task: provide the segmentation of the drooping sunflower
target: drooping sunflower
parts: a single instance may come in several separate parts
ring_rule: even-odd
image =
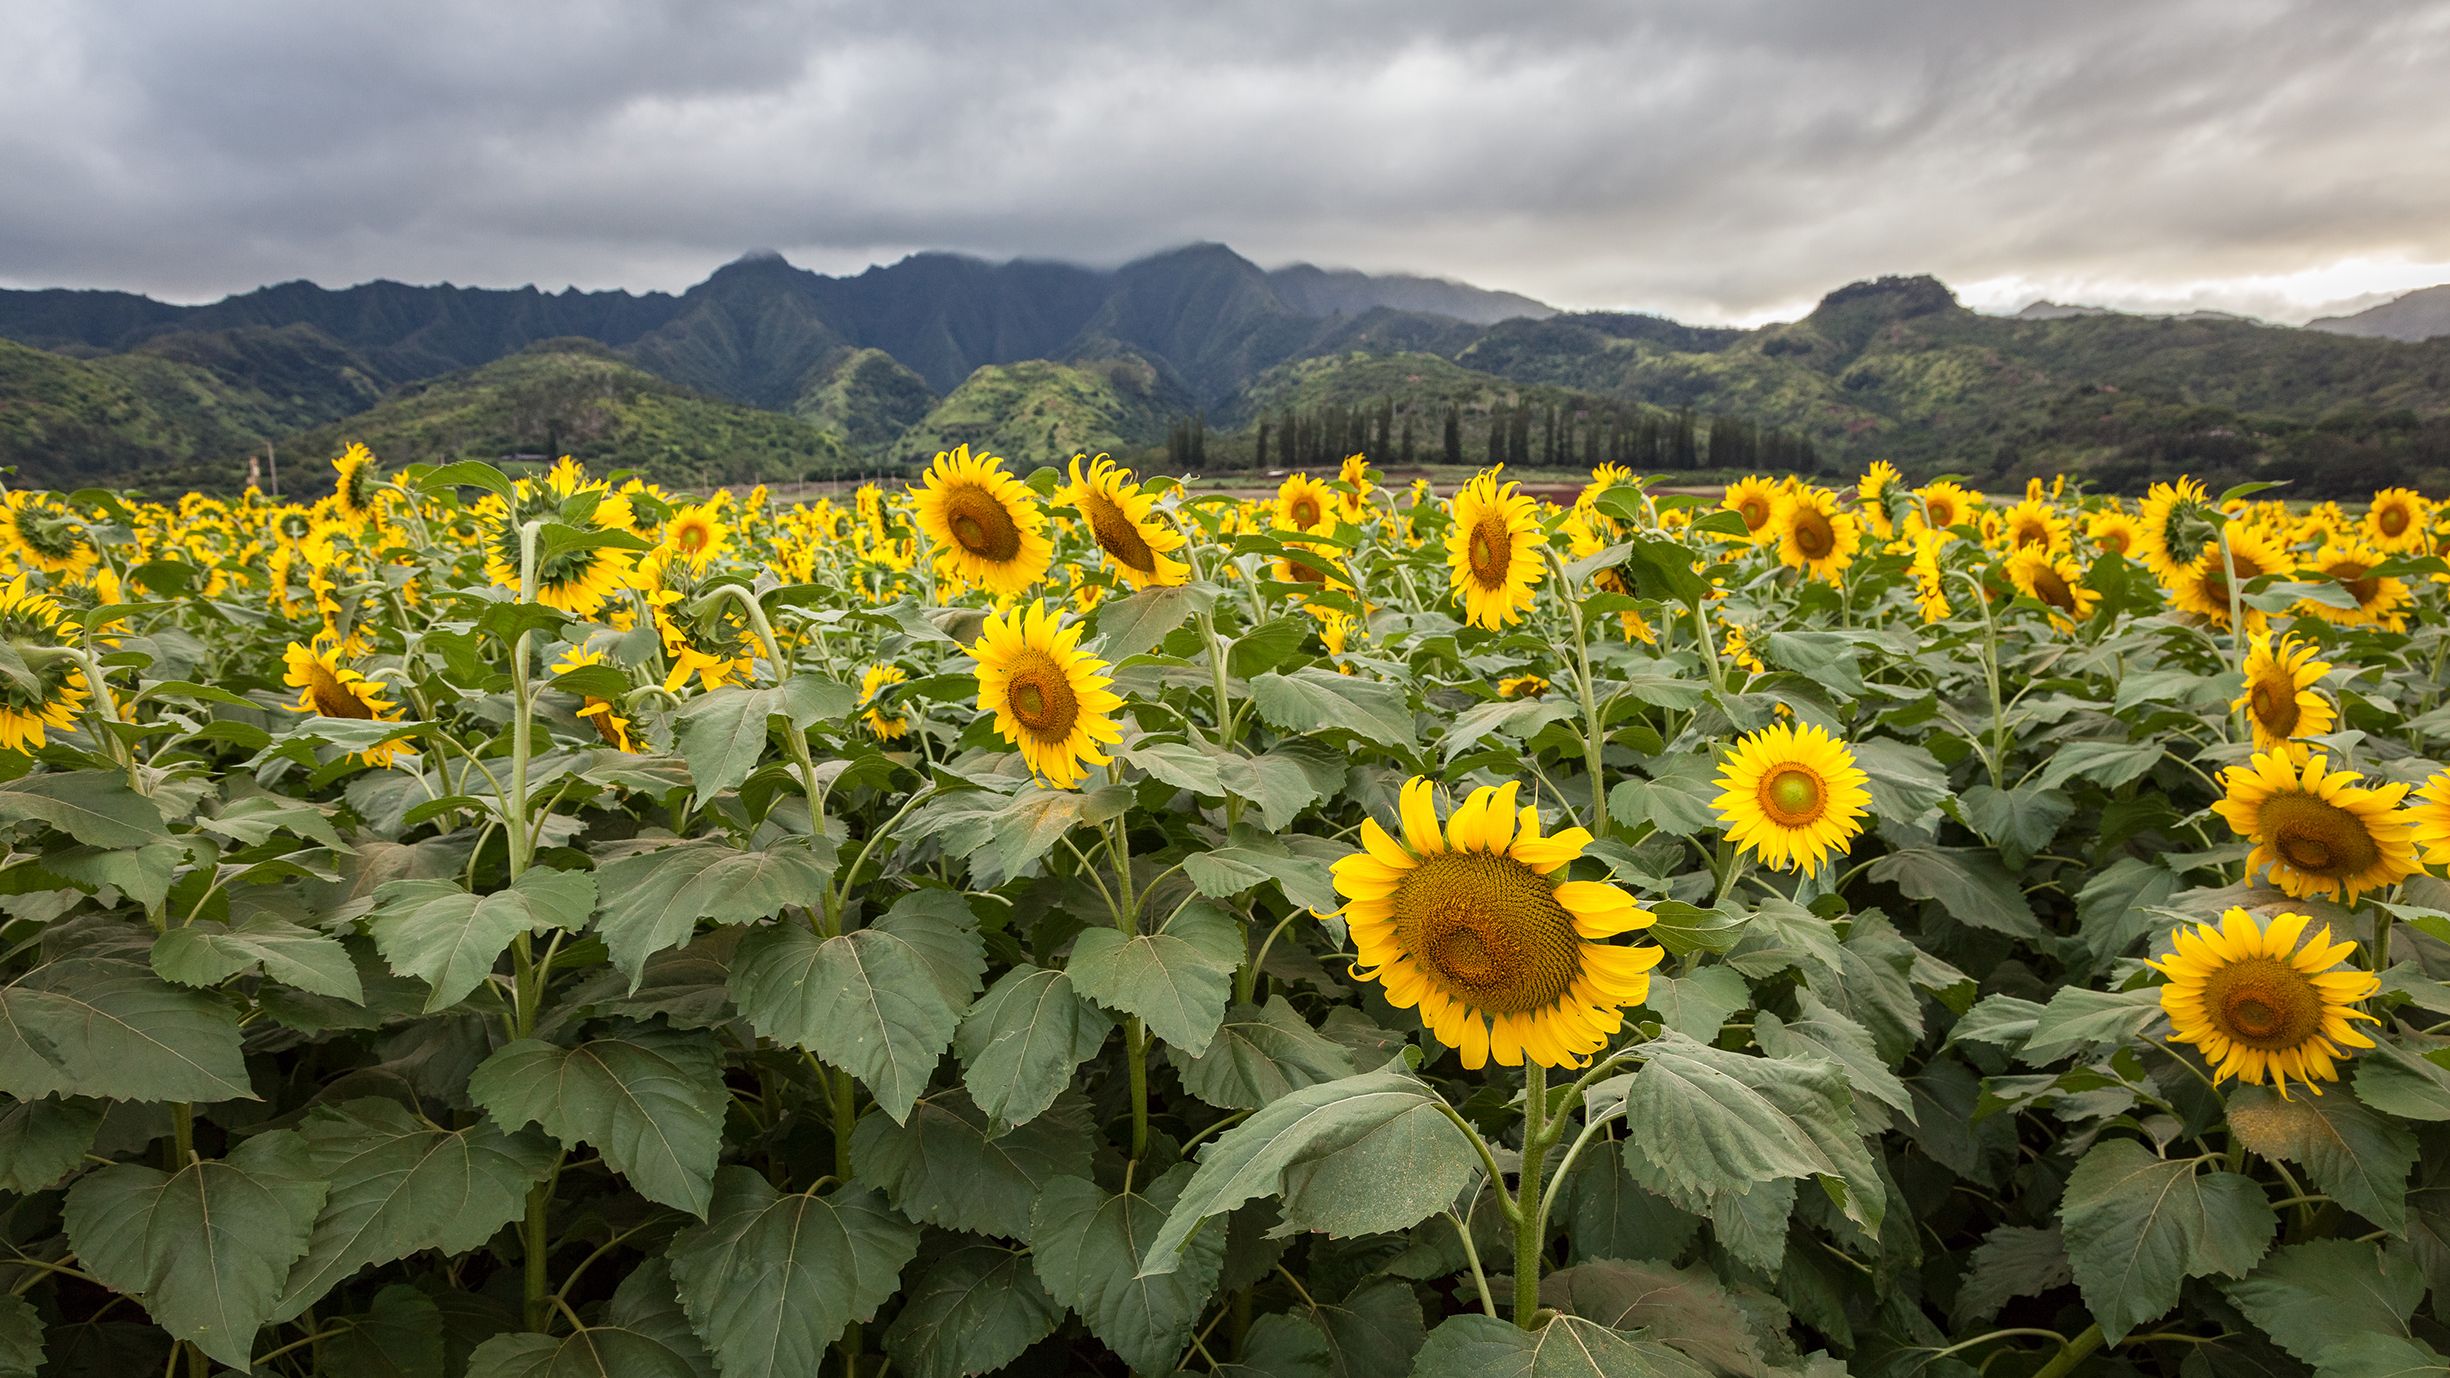
[[[2450,770],[2434,774],[2416,793],[2417,801],[2408,808],[2412,842],[2423,849],[2426,862],[2431,864],[2450,865]]]
[[[2316,599],[2301,600],[2292,610],[2342,627],[2373,627],[2394,633],[2407,629],[2406,611],[2413,601],[2408,584],[2396,577],[2376,577],[2369,572],[2389,558],[2382,552],[2358,542],[2340,541],[2323,546],[2313,557],[2305,573],[2336,581],[2354,601],[2355,607],[2344,608]]]
[[[100,556],[84,523],[66,504],[50,494],[23,490],[9,492],[0,502],[0,541],[22,564],[59,578],[76,579],[96,564]]]
[[[2017,549],[2005,562],[2005,572],[2019,592],[2049,607],[2051,624],[2061,632],[2068,632],[2091,617],[2102,596],[2083,582],[2083,570],[2070,558],[2045,546],[2027,546]]]
[[[2132,558],[2138,553],[2142,527],[2133,516],[2117,511],[2103,511],[2093,515],[2088,521],[2087,534],[2101,552]]]
[[[290,642],[285,650],[286,684],[301,691],[293,711],[345,719],[395,722],[403,720],[398,705],[382,696],[382,685],[342,662],[337,649]],[[399,755],[415,755],[415,750],[401,741],[381,743],[356,754],[365,764],[379,768],[390,766]]]
[[[1078,649],[1083,624],[1061,625],[1041,599],[1013,613],[990,615],[970,652],[977,660],[981,710],[994,713],[996,730],[1017,747],[1032,771],[1058,787],[1073,788],[1086,776],[1086,766],[1109,761],[1096,744],[1121,740],[1121,728],[1111,715],[1124,701],[1108,688],[1107,663]]]
[[[382,494],[380,469],[375,455],[363,443],[351,442],[340,456],[334,459],[335,483],[332,501],[339,514],[353,524],[362,525],[378,517]]]
[[[1541,532],[1534,500],[1517,492],[1513,481],[1500,485],[1495,471],[1482,471],[1456,494],[1446,545],[1452,588],[1464,604],[1469,623],[1495,631],[1517,622],[1534,602],[1534,590],[1543,578]]]
[[[1830,855],[1843,855],[1861,829],[1870,802],[1867,774],[1859,768],[1850,749],[1818,726],[1778,723],[1739,740],[1721,757],[1718,784],[1726,791],[1713,802],[1731,841],[1775,869],[1816,871]]]
[[[2367,542],[2382,550],[2395,553],[2420,553],[2426,549],[2431,505],[2415,490],[2402,487],[2393,487],[2376,492],[2364,519],[2362,530]]]
[[[1379,982],[1396,1008],[1418,1008],[1423,1025],[1456,1050],[1467,1069],[1532,1062],[1545,1067],[1582,1066],[1622,1025],[1622,1008],[1647,999],[1650,971],[1664,954],[1656,945],[1622,946],[1607,940],[1650,925],[1654,918],[1614,884],[1562,879],[1592,838],[1579,826],[1544,837],[1536,807],[1516,807],[1517,785],[1478,788],[1440,825],[1431,782],[1416,776],[1400,792],[1401,843],[1374,819],[1363,821],[1361,850],[1336,861],[1332,874],[1357,955],[1355,977]]]
[[[12,677],[0,678],[0,750],[22,752],[47,746],[47,731],[68,731],[90,700],[90,683],[65,641],[80,630],[51,595],[28,592],[23,575],[0,591],[0,642],[12,647],[32,677],[31,685]]]
[[[1884,459],[1873,462],[1857,482],[1855,497],[1868,527],[1875,537],[1885,540],[1894,536],[1894,524],[1888,509],[1888,496],[1901,480],[1901,475],[1894,465]]]
[[[1327,484],[1306,473],[1293,473],[1281,482],[1274,503],[1274,525],[1299,531],[1323,533],[1332,531],[1337,521],[1335,495]]]
[[[624,753],[637,754],[643,750],[632,731],[633,721],[619,713],[618,706],[611,700],[592,694],[582,694],[577,716],[588,723],[605,743]],[[573,648],[551,667],[556,676],[587,667],[605,663],[606,657],[603,651]]]
[[[2209,495],[2200,482],[2182,475],[2175,483],[2153,483],[2141,504],[2137,524],[2140,531],[2132,554],[2165,583],[2172,581],[2201,554],[2205,544],[2195,538],[2190,529],[2210,511]]]
[[[728,544],[729,530],[720,517],[718,502],[676,506],[672,509],[663,526],[661,546],[675,558],[694,567],[702,567],[721,553]]]
[[[1952,611],[1945,587],[1945,574],[1939,558],[1947,540],[1944,533],[1924,529],[1913,536],[1909,571],[1915,583],[1915,600],[1926,625],[1946,620]]]
[[[1005,470],[1002,458],[991,455],[973,456],[966,444],[937,455],[923,478],[923,486],[912,489],[914,520],[939,551],[942,564],[956,584],[975,586],[999,597],[1017,596],[1045,577],[1053,562],[1053,544],[1045,532],[1046,518],[1029,489]]]
[[[898,711],[890,712],[876,706],[875,700],[889,686],[908,682],[907,672],[899,665],[879,664],[871,666],[863,673],[860,704],[863,711],[863,720],[871,733],[880,740],[893,741],[907,737],[909,726],[907,717]]]
[[[2315,658],[2317,646],[2286,635],[2275,645],[2269,633],[2255,634],[2243,665],[2244,687],[2230,709],[2243,709],[2251,726],[2256,750],[2302,757],[2308,748],[2292,739],[2318,736],[2331,730],[2337,717],[2329,702],[2312,688],[2332,666]]]
[[[1170,554],[1187,544],[1183,533],[1154,513],[1158,499],[1135,482],[1131,470],[1118,467],[1112,459],[1102,453],[1084,469],[1085,455],[1076,455],[1070,463],[1068,484],[1056,493],[1055,501],[1078,512],[1103,554],[1135,587],[1174,586],[1188,581],[1189,568]]]
[[[2232,521],[2224,529],[2224,539],[2207,544],[2194,560],[2166,582],[2174,606],[2206,618],[2216,627],[2228,629],[2231,618],[2232,580],[2241,593],[2243,585],[2260,576],[2288,571],[2293,561],[2258,528]],[[2269,619],[2260,610],[2241,603],[2240,608],[2248,632],[2262,629]]]
[[[2011,551],[2038,548],[2054,554],[2069,548],[2069,521],[2045,499],[2029,497],[2008,508],[2002,517],[2002,538]]]
[[[1500,697],[1506,699],[1518,699],[1536,697],[1546,692],[1551,686],[1547,679],[1536,674],[1524,674],[1516,676],[1501,678],[1497,686]]]
[[[2177,931],[2170,956],[2147,962],[2170,979],[2160,990],[2160,1005],[2172,1024],[2172,1040],[2194,1045],[2213,1067],[2215,1084],[2234,1077],[2259,1086],[2268,1078],[2285,1100],[2290,1079],[2320,1095],[2319,1082],[2337,1081],[2337,1063],[2375,1044],[2350,1021],[2380,1022],[2354,1005],[2379,991],[2379,978],[2356,968],[2335,969],[2356,950],[2352,941],[2332,942],[2328,925],[2299,947],[2309,916],[2281,912],[2265,928],[2241,907],[2226,909],[2218,926],[2203,922]]]
[[[515,590],[521,587],[523,553],[521,527],[537,517],[587,529],[629,533],[634,518],[629,499],[608,489],[602,482],[581,483],[567,492],[560,491],[558,467],[544,488],[531,479],[518,480],[508,501],[496,493],[477,505],[486,574],[495,586]],[[578,617],[593,617],[624,584],[637,562],[633,550],[607,545],[538,554],[535,571],[535,600]],[[569,500],[583,492],[591,499],[574,506]]]
[[[1833,492],[1803,484],[1781,498],[1771,522],[1780,564],[1803,571],[1810,578],[1834,584],[1852,563],[1861,545],[1861,525],[1855,515],[1842,511]]]
[[[2247,764],[2229,767],[2221,776],[2226,796],[2212,805],[2236,832],[2254,844],[2247,863],[2247,878],[2267,868],[2273,884],[2291,897],[2327,896],[2353,902],[2361,892],[2396,883],[2418,870],[2411,820],[2397,810],[2409,787],[2403,783],[2363,787],[2355,770],[2328,771],[2326,755],[2312,751],[2300,765],[2286,752],[2259,752]]]
[[[1736,512],[1744,521],[1751,539],[1757,544],[1776,538],[1772,522],[1778,510],[1780,490],[1776,482],[1764,476],[1752,475],[1727,485],[1721,505],[1724,510]]]

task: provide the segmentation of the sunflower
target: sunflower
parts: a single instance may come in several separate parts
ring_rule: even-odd
[[[1563,880],[1562,874],[1592,840],[1579,826],[1543,837],[1536,807],[1515,808],[1517,785],[1477,788],[1440,826],[1431,783],[1415,776],[1400,791],[1401,843],[1373,818],[1361,825],[1363,849],[1335,862],[1332,874],[1357,955],[1355,977],[1380,982],[1391,1005],[1419,1010],[1422,1025],[1459,1052],[1464,1068],[1480,1069],[1493,1057],[1500,1065],[1580,1066],[1622,1026],[1622,1008],[1648,998],[1649,972],[1664,954],[1656,945],[1621,946],[1606,941],[1654,922],[1625,891],[1605,882]]]
[[[1780,564],[1804,571],[1807,577],[1834,584],[1853,561],[1861,545],[1861,527],[1856,517],[1840,510],[1835,495],[1828,490],[1805,485],[1782,497],[1771,522]]]
[[[2010,551],[2038,548],[2053,554],[2068,549],[2070,542],[2068,520],[2044,499],[2029,497],[2007,509],[2002,518],[2002,536]]]
[[[0,537],[22,564],[60,578],[75,579],[98,563],[99,556],[92,538],[81,519],[67,505],[49,494],[21,490],[8,493],[0,505]]]
[[[1287,477],[1280,485],[1274,504],[1274,522],[1276,526],[1306,532],[1323,533],[1332,531],[1337,523],[1335,495],[1325,483],[1306,473],[1296,473]]]
[[[2132,558],[2138,551],[2142,528],[2134,517],[2119,511],[2103,511],[2093,515],[2088,522],[2087,535],[2101,552]]]
[[[1525,674],[1500,679],[1497,686],[1500,697],[1504,699],[1518,699],[1536,697],[1546,692],[1551,686],[1548,680],[1536,674]]]
[[[2243,667],[2244,689],[2229,707],[2246,711],[2257,751],[2284,752],[2301,758],[2308,749],[2291,739],[2318,736],[2331,730],[2337,718],[2331,705],[2311,687],[2332,667],[2313,658],[2318,647],[2288,635],[2275,646],[2268,632],[2255,635]]]
[[[1945,588],[1944,572],[1939,559],[1947,539],[1944,534],[1926,529],[1914,534],[1909,569],[1915,584],[1915,598],[1925,623],[1930,624],[1946,620],[1952,611]]]
[[[2367,542],[2382,550],[2395,553],[2423,553],[2428,540],[2427,523],[2432,506],[2417,492],[2402,486],[2376,491],[2364,520],[2362,531]]]
[[[1271,577],[1277,582],[1290,585],[1307,585],[1329,590],[1349,590],[1350,586],[1335,570],[1335,549],[1321,544],[1285,539],[1282,543],[1285,552],[1276,556],[1270,566]],[[1316,563],[1301,557],[1306,553],[1321,557]]]
[[[523,550],[520,530],[526,522],[540,518],[588,530],[629,533],[634,515],[629,499],[598,482],[561,490],[566,477],[577,472],[566,456],[541,490],[533,479],[520,479],[507,499],[491,494],[478,507],[487,577],[498,587],[515,590],[521,587]],[[575,616],[592,617],[628,581],[637,562],[630,549],[607,545],[564,550],[546,555],[540,548],[535,569],[535,601]],[[568,502],[583,493],[583,514]]]
[[[2337,541],[2320,548],[2305,572],[2337,582],[2355,602],[2354,608],[2341,608],[2314,598],[2300,601],[2292,610],[2339,626],[2368,626],[2394,633],[2406,630],[2406,610],[2413,602],[2407,583],[2395,577],[2375,577],[2369,572],[2389,558],[2384,553],[2356,541]]]
[[[2191,563],[2165,582],[2176,608],[2205,617],[2217,627],[2227,629],[2231,620],[2232,579],[2239,587],[2257,577],[2287,571],[2293,562],[2258,529],[2235,521],[2224,527],[2225,540],[2208,543]],[[2267,623],[2267,615],[2251,606],[2240,604],[2247,631],[2261,630]]]
[[[340,456],[332,461],[335,472],[335,487],[332,499],[335,509],[352,524],[364,524],[378,517],[381,499],[381,476],[376,457],[363,443],[351,442]]]
[[[729,530],[719,517],[719,502],[675,506],[664,523],[661,545],[670,555],[696,568],[702,568],[723,551],[728,543]]]
[[[1887,501],[1888,496],[1901,480],[1900,472],[1887,460],[1879,460],[1872,463],[1856,484],[1855,495],[1857,505],[1862,509],[1865,521],[1874,536],[1883,540],[1889,539],[1895,532]]]
[[[612,701],[595,695],[583,694],[577,716],[591,725],[604,742],[622,752],[636,754],[643,750],[632,731],[633,721],[622,716]],[[567,674],[582,668],[605,663],[606,657],[602,651],[573,648],[551,667],[555,675]]]
[[[28,592],[22,575],[0,591],[0,642],[11,648],[23,663],[28,677],[0,677],[0,749],[22,752],[47,746],[46,730],[68,731],[90,698],[90,684],[64,640],[80,630],[51,595]]]
[[[1725,622],[1726,634],[1720,654],[1733,664],[1754,675],[1767,673],[1767,668],[1751,647],[1748,635],[1742,626]]]
[[[2062,632],[2069,632],[2091,617],[2102,596],[2083,583],[2083,571],[2073,560],[2047,546],[2029,545],[2016,549],[2005,562],[2005,572],[2019,592],[2049,608],[2052,625]]]
[[[976,658],[981,710],[994,713],[996,730],[1019,749],[1033,772],[1061,788],[1076,787],[1085,776],[1085,765],[1107,763],[1096,743],[1120,741],[1121,729],[1111,715],[1124,701],[1108,689],[1107,663],[1078,650],[1082,624],[1062,626],[1041,600],[1022,610],[988,616],[971,654]]]
[[[2410,818],[2396,811],[2409,786],[2401,782],[2365,788],[2354,770],[2328,771],[2325,754],[2311,751],[2301,765],[2285,752],[2260,752],[2247,765],[2231,766],[2222,775],[2225,797],[2212,805],[2238,834],[2253,842],[2245,876],[2268,868],[2272,883],[2291,897],[2328,896],[2351,902],[2363,891],[2393,884],[2418,871]]]
[[[1132,473],[1101,453],[1084,471],[1084,454],[1071,459],[1068,484],[1055,495],[1055,501],[1078,512],[1101,551],[1135,587],[1182,585],[1188,580],[1189,568],[1170,554],[1186,545],[1185,535],[1155,514],[1157,499],[1133,481]]]
[[[1481,472],[1458,492],[1452,504],[1452,522],[1445,540],[1453,590],[1463,603],[1469,623],[1495,631],[1518,621],[1534,600],[1534,588],[1543,579],[1541,533],[1534,500],[1517,492],[1513,481],[1500,485],[1494,470]]]
[[[1869,802],[1868,775],[1857,766],[1851,750],[1817,726],[1779,723],[1741,739],[1722,756],[1719,783],[1726,792],[1713,802],[1734,843],[1776,869],[1814,871],[1832,854],[1843,855],[1862,825]]]
[[[382,697],[382,685],[342,662],[338,650],[290,642],[285,650],[286,684],[301,691],[293,711],[334,718],[394,722],[402,720],[398,705]],[[416,751],[402,742],[394,741],[375,745],[357,755],[368,766],[387,767],[401,754],[414,755]]]
[[[2165,583],[2174,582],[2205,548],[2190,530],[2209,508],[2209,496],[2202,484],[2183,475],[2175,484],[2153,483],[2141,505],[2137,524],[2140,531],[2132,554]]]
[[[1928,526],[1933,529],[1944,531],[1969,522],[1985,500],[1982,494],[1950,481],[1940,481],[1915,490]]]
[[[1763,476],[1753,475],[1727,485],[1721,505],[1724,510],[1736,512],[1744,521],[1752,541],[1762,544],[1776,537],[1771,523],[1778,510],[1780,490],[1776,482]]]
[[[1303,605],[1303,609],[1317,621],[1321,644],[1342,673],[1351,674],[1351,667],[1343,663],[1348,644],[1357,625],[1355,618],[1340,610],[1312,603]]]
[[[996,596],[1017,596],[1045,577],[1053,562],[1053,546],[1045,531],[1045,517],[1028,488],[1006,471],[1002,458],[991,455],[972,456],[966,443],[949,452],[939,452],[924,477],[924,486],[912,490],[914,519],[940,553],[942,564],[956,584],[977,586]]]
[[[868,668],[863,675],[860,704],[864,711],[863,720],[872,734],[880,740],[893,741],[907,736],[909,726],[908,717],[898,712],[889,713],[875,706],[875,701],[887,687],[908,682],[907,672],[897,665],[879,664]]]
[[[2350,1021],[2380,1022],[2353,1005],[2379,991],[2379,978],[2356,968],[2333,970],[2356,949],[2352,941],[2333,943],[2328,925],[2299,947],[2309,916],[2293,913],[2276,914],[2266,929],[2241,907],[2226,909],[2219,925],[2200,923],[2175,933],[2171,955],[2147,963],[2170,979],[2160,990],[2160,1003],[2173,1028],[2172,1040],[2195,1046],[2215,1069],[2215,1084],[2233,1077],[2260,1086],[2268,1077],[2285,1100],[2291,1078],[2320,1095],[2319,1081],[2337,1081],[2336,1063],[2373,1044]]]

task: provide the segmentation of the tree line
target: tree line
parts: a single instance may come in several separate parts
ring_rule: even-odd
[[[1170,426],[1165,448],[1167,467],[1191,471],[1248,467],[1263,470],[1327,469],[1354,453],[1365,453],[1381,464],[1507,464],[1527,468],[1594,468],[1605,462],[1641,472],[1720,470],[1817,472],[1822,464],[1810,438],[1735,417],[1600,401],[1577,404],[1518,402],[1487,410],[1450,403],[1436,413],[1435,429],[1424,433],[1411,409],[1399,412],[1393,397],[1358,405],[1331,404],[1307,410],[1291,408],[1260,417],[1247,431],[1249,446],[1222,446],[1211,456],[1205,416],[1177,417]]]

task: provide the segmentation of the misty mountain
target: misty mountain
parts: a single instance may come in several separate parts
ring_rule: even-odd
[[[2318,318],[2307,323],[2307,329],[2340,334],[2415,342],[2450,335],[2450,285],[2439,285],[2407,293],[2391,301],[2346,316]]]

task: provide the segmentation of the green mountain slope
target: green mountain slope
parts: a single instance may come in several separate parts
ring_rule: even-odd
[[[935,453],[964,443],[1005,456],[1021,468],[1063,464],[1075,453],[1121,450],[1154,442],[1164,435],[1168,419],[1182,409],[1181,397],[1165,388],[1155,368],[1142,359],[1120,358],[1076,364],[1035,361],[979,367],[892,447],[896,458],[922,463]]]
[[[151,352],[81,360],[0,341],[0,463],[16,467],[18,486],[72,487],[117,481],[128,474],[197,459],[223,462],[243,482],[243,454],[260,449],[265,438],[287,433],[297,425],[297,408],[237,385],[203,367]]]
[[[847,449],[864,454],[888,447],[932,410],[939,400],[923,378],[879,349],[837,350],[812,370],[790,408],[792,414],[840,437]]]

